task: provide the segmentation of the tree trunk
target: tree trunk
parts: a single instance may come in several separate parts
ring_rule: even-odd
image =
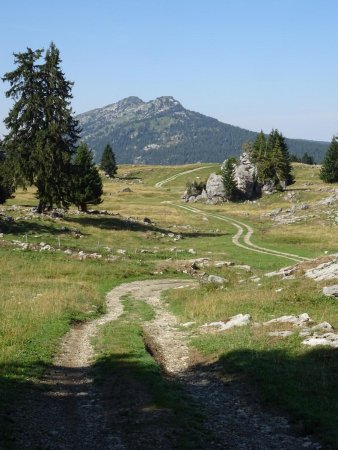
[[[42,214],[45,208],[45,207],[44,203],[40,200],[37,207],[37,213]]]
[[[81,203],[79,207],[80,211],[85,212],[87,212],[87,204],[85,203]]]

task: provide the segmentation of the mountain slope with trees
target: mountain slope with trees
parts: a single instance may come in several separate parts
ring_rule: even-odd
[[[116,103],[81,114],[77,116],[82,129],[82,138],[93,150],[96,163],[100,161],[104,149],[107,144],[112,144],[118,163],[173,164],[181,164],[197,162],[220,162],[230,156],[239,156],[244,142],[256,139],[258,133],[223,123],[210,117],[186,109],[176,100],[172,97],[160,97],[152,101],[144,102],[139,97],[129,97]],[[306,152],[318,162],[322,160],[330,143],[295,139],[285,139],[291,153],[300,157]]]

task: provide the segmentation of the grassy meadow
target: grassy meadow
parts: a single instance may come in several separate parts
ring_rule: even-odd
[[[221,320],[240,313],[250,313],[254,322],[262,322],[281,315],[308,313],[316,323],[327,321],[338,328],[338,302],[321,296],[323,284],[302,278],[287,281],[264,277],[264,273],[293,264],[293,261],[242,249],[233,245],[232,237],[237,231],[231,224],[178,208],[187,180],[206,180],[209,174],[219,170],[218,165],[210,164],[206,168],[177,178],[157,189],[154,184],[178,173],[195,168],[200,165],[166,167],[158,166],[121,166],[115,179],[104,179],[104,197],[97,209],[110,214],[80,214],[72,209],[62,217],[30,215],[30,208],[36,204],[33,190],[15,192],[15,197],[0,207],[3,213],[14,218],[13,222],[0,221],[0,298],[0,408],[17,397],[23,388],[42,374],[56,350],[60,338],[75,321],[89,320],[105,311],[105,294],[115,285],[129,280],[162,277],[185,277],[177,261],[203,257],[215,261],[225,260],[250,265],[250,271],[233,268],[206,268],[206,272],[223,276],[230,281],[223,290],[201,284],[200,289],[172,291],[165,296],[169,307],[183,322],[193,321],[191,344],[208,358],[221,361],[225,373],[242,372],[258,383],[267,399],[292,415],[306,432],[316,431],[330,445],[338,447],[337,423],[338,411],[334,399],[338,398],[337,351],[325,349],[312,350],[302,345],[298,334],[284,339],[268,337],[261,327],[250,326],[219,334],[201,334],[198,330],[202,323]],[[255,231],[252,240],[256,245],[313,258],[338,251],[338,223],[333,219],[338,207],[318,206],[317,201],[329,196],[334,185],[325,185],[319,179],[319,167],[294,164],[296,183],[287,189],[293,194],[291,200],[286,192],[265,196],[255,202],[215,205],[198,204],[194,206],[207,213],[223,214],[251,225]],[[123,370],[123,364],[113,358],[115,354],[123,352],[130,355],[133,363],[148,366],[154,380],[160,384],[158,369],[144,352],[138,339],[139,321],[133,321],[135,306],[127,302],[126,314],[116,325],[122,337],[130,331],[140,348],[136,351],[126,347],[125,338],[113,345],[110,336],[111,330],[107,325],[96,343],[100,359],[112,357],[114,370]],[[278,223],[266,214],[278,208],[285,209],[307,203],[309,208],[295,211],[300,221],[288,225]],[[78,257],[78,251],[102,255],[96,259]],[[138,313],[145,320],[149,320],[151,313],[140,306]],[[40,251],[41,243],[49,244],[55,251]],[[162,399],[164,407],[170,406],[170,396]],[[30,244],[32,248],[22,249],[18,243]],[[177,408],[186,415],[184,403]],[[262,278],[259,282],[252,281],[253,275]],[[143,218],[150,218],[152,225],[145,223]],[[171,388],[161,386],[166,392]]]

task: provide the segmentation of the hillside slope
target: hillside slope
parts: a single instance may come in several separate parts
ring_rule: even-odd
[[[108,142],[112,145],[119,163],[165,164],[169,165],[199,162],[221,162],[228,156],[232,155],[239,156],[242,144],[249,139],[255,139],[257,133],[224,123],[212,118],[186,109],[172,97],[168,96],[158,98],[152,101],[144,102],[138,97],[129,97],[116,103],[81,114],[77,117],[82,128],[82,137],[94,151],[96,161],[100,160],[104,147]],[[296,139],[286,139],[291,153],[301,156],[305,151],[314,157],[316,161],[321,161],[329,143]]]

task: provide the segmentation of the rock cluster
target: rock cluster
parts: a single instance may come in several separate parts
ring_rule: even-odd
[[[275,186],[273,182],[262,185],[257,181],[257,169],[254,163],[251,162],[248,153],[244,153],[239,157],[239,162],[235,165],[234,172],[234,176],[238,191],[242,199],[249,200],[256,198],[263,192],[268,193],[276,192]],[[211,204],[227,201],[222,178],[222,175],[218,175],[213,172],[208,178],[205,189],[200,192],[195,192],[190,190],[186,190],[182,197],[183,200],[190,203],[200,201],[205,201]],[[221,169],[225,166],[225,160],[221,167]]]
[[[335,279],[338,278],[338,260],[336,256],[333,260],[323,263],[313,268],[306,271],[305,274],[308,277],[313,279],[318,282],[318,281],[322,281]]]
[[[300,337],[306,338],[302,342],[303,345],[314,346],[327,346],[335,348],[338,348],[338,334],[334,332],[332,325],[327,322],[323,322],[316,325],[314,323],[307,313],[304,313],[299,315],[294,315],[282,316],[262,323],[254,323],[253,325],[257,327],[268,327],[283,324],[287,327],[291,327],[293,329],[268,331],[266,334],[271,337],[286,338],[298,333]],[[225,322],[222,321],[207,323],[200,327],[203,332],[219,332],[226,331],[235,327],[239,327],[249,325],[251,322],[251,316],[248,314],[238,314],[231,317]]]

